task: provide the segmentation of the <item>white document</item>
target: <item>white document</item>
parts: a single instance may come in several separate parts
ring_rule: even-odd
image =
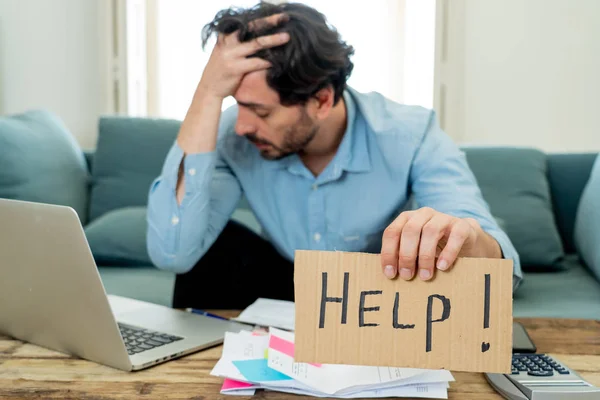
[[[249,332],[241,331],[240,333],[226,332],[225,333],[222,355],[220,359],[213,368],[210,375],[242,381],[248,381],[238,370],[234,365],[232,361],[263,358],[268,347],[268,336],[260,335],[254,336]]]
[[[378,389],[388,386],[397,386],[403,384],[413,384],[422,383],[421,380],[431,382],[446,382],[454,380],[451,373],[445,370],[433,370],[409,368],[400,368],[350,365],[295,363],[292,355],[277,350],[269,347],[268,354],[268,366],[316,390],[330,395],[349,394],[358,391]],[[294,337],[293,333],[272,328],[269,335],[293,343]],[[426,376],[433,373],[433,376]]]
[[[379,367],[327,365],[315,365],[299,363],[293,363],[293,357],[269,347],[270,336],[274,334],[284,340],[293,341],[293,333],[271,328],[270,335],[259,335],[244,331],[238,333],[226,332],[225,339],[221,358],[210,373],[213,375],[253,384],[250,388],[232,384],[223,386],[221,394],[252,396],[256,389],[277,391],[319,397],[353,398],[408,397],[433,398],[447,398],[448,381],[454,379],[448,371],[440,370],[417,370],[407,373],[406,369]],[[295,379],[274,381],[250,382],[236,367],[233,361],[264,359],[267,348],[269,360],[290,358],[289,362],[292,366],[292,374],[287,374],[278,368],[273,368]],[[359,376],[367,371],[369,379]],[[327,385],[327,380],[333,380],[332,385]],[[283,349],[288,352],[294,349]],[[332,389],[339,389],[333,393]]]
[[[276,389],[277,391],[297,394],[318,397],[347,398],[372,398],[395,397],[427,398],[448,399],[446,383],[437,383],[435,384],[427,384],[409,385],[357,392],[347,395],[333,395],[312,391],[307,391],[299,389],[283,388]]]
[[[240,395],[252,395],[257,389],[298,394],[315,397],[354,398],[365,398],[400,397],[439,398],[446,399],[448,386],[447,382],[412,384],[361,391],[357,391],[345,394],[338,394],[332,395],[314,390],[306,386],[294,381],[288,381],[286,382],[274,382],[270,383],[256,384],[251,388],[245,388],[221,390],[221,394]]]
[[[295,388],[293,386],[287,387],[274,387],[270,385],[260,385],[260,389],[272,391],[283,392],[309,396],[316,397],[351,398],[372,398],[395,397],[428,398],[447,399],[447,383],[435,383],[429,384],[405,385],[394,387],[357,392],[345,395],[331,395],[307,389]],[[222,390],[220,394],[239,395],[253,395],[256,389],[234,389],[230,390]]]
[[[244,396],[253,396],[255,393],[256,389],[233,389],[231,390],[221,390],[220,393],[223,394],[231,395]]]
[[[288,301],[259,298],[252,304],[245,309],[238,317],[232,319],[238,321],[262,326],[273,327],[293,331],[295,324],[295,306],[294,302]]]

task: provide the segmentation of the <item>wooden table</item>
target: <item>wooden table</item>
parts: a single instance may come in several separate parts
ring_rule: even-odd
[[[238,397],[224,396],[219,393],[222,379],[210,376],[209,372],[220,357],[222,347],[217,347],[138,372],[128,373],[70,357],[32,345],[0,336],[0,399],[97,399],[189,399],[202,400]],[[596,386],[600,386],[600,321],[556,319],[517,319],[524,324],[540,352],[549,353],[571,368],[580,373],[582,377]],[[457,381],[450,384],[449,399],[502,399],[489,385],[481,373],[452,373]],[[272,399],[285,399],[300,398],[295,395],[272,392],[257,391],[255,397],[266,397]]]

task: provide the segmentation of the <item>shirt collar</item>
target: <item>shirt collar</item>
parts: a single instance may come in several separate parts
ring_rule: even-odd
[[[367,137],[367,131],[364,119],[356,105],[355,100],[350,92],[346,90],[343,95],[346,106],[347,114],[347,127],[333,162],[337,162],[341,168],[350,172],[365,172],[371,170],[371,165]]]
[[[351,172],[365,172],[371,170],[371,164],[368,146],[366,124],[364,118],[360,113],[352,94],[347,89],[343,94],[346,109],[347,125],[342,140],[334,157],[331,162],[334,164],[335,170],[342,169]],[[299,174],[305,169],[299,157],[295,154],[279,160],[267,162],[276,168],[286,168],[291,172]]]

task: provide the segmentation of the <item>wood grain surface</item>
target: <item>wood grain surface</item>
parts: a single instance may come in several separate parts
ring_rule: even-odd
[[[62,354],[0,335],[0,399],[77,399],[81,400],[128,399],[186,399],[207,400],[240,397],[224,396],[219,393],[222,379],[208,375],[221,355],[221,347],[215,347],[141,371],[128,373]],[[600,321],[557,319],[517,319],[524,324],[541,353],[548,353],[579,373],[583,378],[600,387]],[[489,385],[482,374],[454,372],[455,381],[450,384],[449,399],[501,399]],[[275,392],[257,391],[255,398],[284,399],[300,398],[300,396]],[[214,312],[232,317],[236,312]]]

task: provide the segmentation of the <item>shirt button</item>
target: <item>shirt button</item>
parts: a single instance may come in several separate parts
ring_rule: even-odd
[[[315,233],[313,237],[316,242],[319,242],[321,238],[321,237],[320,233]]]
[[[191,168],[188,170],[188,174],[191,176],[194,176],[196,174],[196,170],[195,168]]]
[[[313,184],[312,186],[312,190],[317,190],[318,188],[318,184]]]
[[[173,216],[171,220],[172,225],[177,225],[179,222],[179,218],[177,216]]]

